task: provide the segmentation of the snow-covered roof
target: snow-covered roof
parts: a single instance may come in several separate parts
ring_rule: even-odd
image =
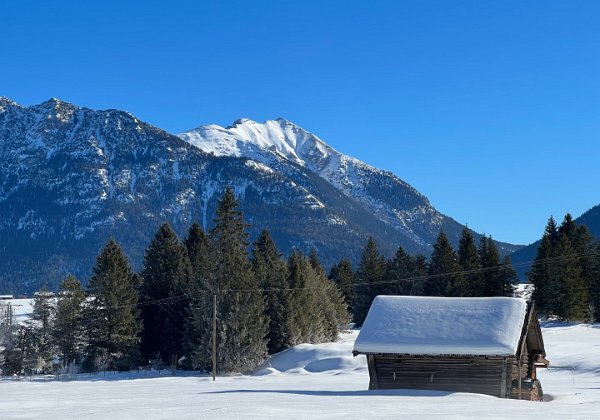
[[[376,296],[354,345],[354,351],[358,353],[388,353],[418,355],[462,355],[507,356],[516,354],[527,310],[526,301],[519,298],[499,297],[477,298],[423,297],[405,296]]]

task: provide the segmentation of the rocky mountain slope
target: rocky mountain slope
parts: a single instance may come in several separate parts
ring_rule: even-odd
[[[179,135],[182,139],[208,153],[218,156],[244,157],[260,162],[278,172],[288,175],[287,165],[294,164],[306,169],[320,177],[347,197],[357,202],[364,208],[414,244],[409,250],[429,253],[437,235],[442,228],[456,245],[463,225],[437,211],[422,194],[390,172],[382,171],[361,161],[338,152],[315,135],[284,119],[278,118],[261,124],[248,119],[237,120],[232,126],[225,128],[215,125],[202,126]],[[503,252],[508,253],[517,248],[511,245],[499,243]]]
[[[80,107],[55,99],[30,107],[23,107],[6,98],[0,98],[0,284],[1,292],[30,292],[46,282],[53,288],[69,271],[87,280],[97,252],[111,235],[121,242],[136,268],[140,266],[144,250],[158,226],[168,220],[182,236],[193,221],[210,229],[217,200],[228,185],[235,189],[254,237],[261,228],[269,228],[283,253],[295,248],[306,251],[315,246],[327,266],[345,255],[356,262],[367,237],[373,235],[388,255],[400,244],[411,252],[428,252],[433,238],[441,226],[455,239],[462,226],[434,210],[424,197],[392,174],[380,171],[340,154],[312,135],[284,120],[270,122],[282,129],[280,134],[294,143],[230,142],[254,150],[235,153],[210,150],[201,144],[208,135],[192,137],[201,131],[217,133],[216,125],[200,128],[182,139],[141,121],[129,113],[117,110],[94,110]],[[236,125],[245,130],[250,121],[245,120]]]

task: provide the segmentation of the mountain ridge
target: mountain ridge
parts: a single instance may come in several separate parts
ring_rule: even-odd
[[[368,236],[373,236],[388,257],[400,246],[412,253],[428,253],[432,237],[442,227],[455,242],[463,226],[429,208],[423,215],[439,215],[441,223],[430,226],[428,217],[403,218],[407,226],[392,222],[399,220],[386,196],[392,195],[407,206],[397,211],[407,214],[428,200],[405,183],[390,178],[390,173],[357,165],[351,168],[359,173],[345,172],[332,176],[327,172],[318,173],[308,168],[305,162],[325,168],[323,154],[306,155],[306,150],[298,149],[304,164],[283,154],[261,152],[255,158],[212,155],[172,134],[140,120],[128,112],[114,109],[98,110],[77,106],[55,98],[26,108],[8,99],[0,100],[0,219],[0,235],[5,239],[0,246],[0,290],[9,293],[30,292],[45,283],[54,288],[69,271],[86,281],[98,251],[109,237],[115,237],[123,246],[135,267],[139,269],[145,248],[161,223],[170,222],[181,238],[195,220],[209,230],[218,198],[227,186],[234,188],[250,227],[251,238],[255,238],[261,228],[269,228],[281,251],[317,249],[325,267],[345,256],[356,263]],[[355,177],[362,182],[347,186],[341,181]],[[352,196],[356,188],[365,194],[362,201]],[[306,141],[315,142],[313,138],[298,132]],[[291,150],[280,144],[285,153]]]
[[[340,152],[312,133],[281,117],[260,123],[247,118],[238,119],[229,128],[216,125],[204,125],[179,134],[180,138],[208,153],[219,155],[243,157],[259,161],[266,165],[277,165],[280,157],[307,167],[327,181],[344,194],[358,201],[388,224],[427,248],[431,247],[440,229],[448,230],[454,238],[462,226],[453,219],[440,213],[430,204],[429,200],[409,184],[391,172],[382,170]],[[372,182],[375,178],[381,181],[379,186],[372,188]],[[511,248],[499,243],[504,253],[510,252]],[[423,226],[429,226],[428,232],[423,230]]]

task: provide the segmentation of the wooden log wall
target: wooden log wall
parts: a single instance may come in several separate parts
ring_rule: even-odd
[[[375,374],[375,378],[371,377],[370,389],[422,389],[461,392],[469,392],[485,394],[500,397],[509,397],[513,379],[511,375],[512,367],[516,363],[515,358],[496,358],[437,357],[419,357],[383,355],[369,355],[371,372]]]

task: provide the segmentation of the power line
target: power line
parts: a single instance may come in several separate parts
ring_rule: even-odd
[[[166,305],[185,300],[191,300],[202,295],[233,293],[261,293],[284,292],[318,290],[323,290],[323,288],[318,286],[312,287],[265,288],[243,289],[227,289],[213,290],[205,289],[164,298],[157,299],[139,302],[134,305],[117,305],[105,306],[100,309],[121,309],[131,307],[142,307],[156,305]],[[353,283],[352,287],[368,287],[379,285],[411,282],[415,282],[461,275],[494,272],[508,269],[506,265],[501,264],[494,267],[480,268],[468,270],[462,270],[446,273],[422,275],[390,280],[384,280],[375,282],[357,283]],[[530,260],[512,264],[512,267],[519,266],[535,266],[547,263],[573,260],[588,256],[600,256],[600,250],[581,253],[575,253],[570,257],[561,256],[549,257],[536,260]]]

